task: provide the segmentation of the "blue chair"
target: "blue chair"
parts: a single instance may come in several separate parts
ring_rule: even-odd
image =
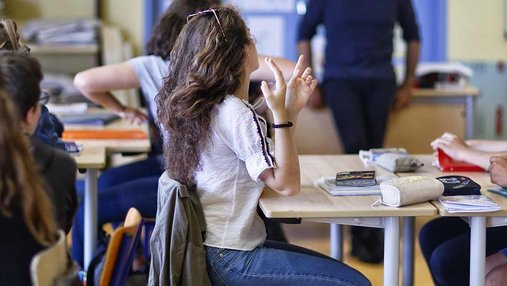
[[[110,240],[106,251],[103,269],[100,279],[100,285],[103,286],[109,285],[114,286],[122,286],[126,285],[127,277],[131,270],[133,260],[136,253],[136,249],[140,239],[143,222],[143,218],[137,209],[131,208],[128,212],[123,226],[116,228]]]

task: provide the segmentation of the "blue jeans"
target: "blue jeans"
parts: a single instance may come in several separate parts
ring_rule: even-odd
[[[367,278],[359,272],[341,262],[316,252],[296,246],[284,243],[272,241],[268,241],[251,251],[243,251],[210,247],[206,247],[207,263],[207,269],[212,285],[240,285],[245,286],[274,285],[290,286],[307,285],[317,285],[321,286],[332,285],[371,285]]]
[[[419,241],[423,255],[428,265],[435,284],[438,286],[448,286],[455,285],[464,286],[469,285],[470,253],[470,228],[468,224],[460,218],[454,217],[444,217],[435,219],[429,222],[422,227],[419,236]],[[507,227],[491,227],[486,229],[486,256],[496,253],[503,248],[507,247]]]

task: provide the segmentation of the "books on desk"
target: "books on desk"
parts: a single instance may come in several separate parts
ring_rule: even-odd
[[[439,201],[446,210],[446,211],[450,213],[469,212],[490,212],[497,211],[502,209],[501,207],[486,196],[482,195],[466,195],[462,196],[442,196],[438,198]]]
[[[377,195],[381,195],[379,183],[393,178],[397,176],[391,175],[384,175],[376,177],[376,184],[368,186],[344,186],[337,182],[334,177],[323,177],[315,181],[314,182],[315,186],[319,187],[328,193],[333,196],[358,196]]]
[[[89,125],[104,126],[120,118],[116,114],[112,113],[94,113],[92,114],[75,114],[59,115],[58,117],[63,124],[78,124]]]
[[[110,129],[102,129],[98,130],[88,129],[84,129],[80,130],[76,129],[67,130],[62,133],[62,138],[66,140],[91,139],[96,139],[100,140],[107,139],[115,140],[128,139],[147,139],[148,135],[143,130],[137,129],[124,129],[120,130]]]
[[[433,164],[443,172],[484,172],[485,170],[479,166],[468,163],[461,161],[457,161],[453,160],[450,156],[440,149],[437,150],[438,156],[438,161]]]

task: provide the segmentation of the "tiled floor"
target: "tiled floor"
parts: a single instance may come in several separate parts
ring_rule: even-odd
[[[304,222],[300,225],[283,225],[284,230],[287,237],[291,243],[305,247],[329,255],[330,248],[329,243],[329,225],[320,223],[306,223]],[[361,262],[349,255],[350,249],[350,243],[348,227],[345,227],[344,252],[344,262],[357,269],[367,276],[374,286],[379,286],[383,285],[383,264],[370,264]],[[416,242],[415,256],[414,283],[415,286],[429,286],[433,285],[430,273],[419,248],[418,242]],[[416,231],[418,231],[424,223],[432,218],[416,218]]]

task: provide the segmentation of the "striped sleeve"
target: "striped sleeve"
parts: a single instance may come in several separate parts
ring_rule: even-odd
[[[251,178],[255,181],[259,181],[259,175],[266,169],[271,168],[275,168],[275,161],[272,152],[272,146],[271,141],[267,138],[266,133],[267,129],[265,120],[257,114],[249,104],[245,104],[238,100],[234,108],[227,110],[227,114],[221,124],[224,128],[221,129],[226,131],[222,135],[227,144],[235,153],[239,159],[245,162],[246,168]]]

